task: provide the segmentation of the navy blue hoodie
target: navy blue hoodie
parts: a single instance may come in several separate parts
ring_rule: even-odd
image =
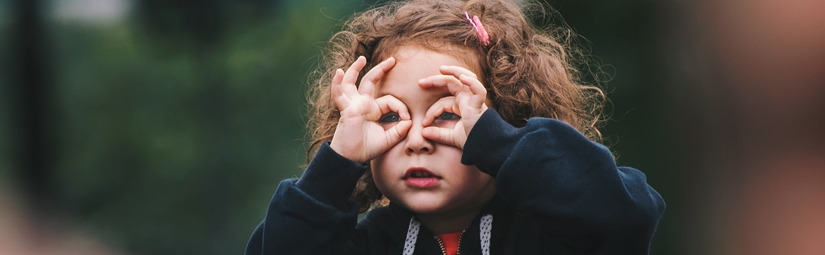
[[[651,239],[665,208],[663,198],[646,183],[646,175],[631,167],[617,167],[610,151],[599,143],[592,142],[572,127],[558,120],[546,118],[531,118],[525,127],[517,128],[504,121],[495,110],[489,109],[482,116],[469,134],[461,160],[463,164],[474,165],[495,179],[496,196],[487,203],[460,239],[458,254],[648,254]],[[265,218],[255,230],[246,247],[246,255],[296,254],[402,254],[413,212],[394,204],[371,210],[365,218],[357,223],[358,207],[349,197],[366,166],[340,156],[325,142],[300,179],[287,179],[280,183],[271,201]],[[442,254],[441,248],[433,234],[422,225],[414,245],[416,254]],[[480,219],[484,215],[492,215],[491,233],[487,253],[482,247]]]

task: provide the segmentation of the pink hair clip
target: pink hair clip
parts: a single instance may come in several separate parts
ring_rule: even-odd
[[[483,45],[486,46],[489,44],[489,35],[482,24],[479,18],[479,17],[474,15],[472,19],[470,18],[468,13],[465,10],[465,17],[474,28],[475,29],[480,40]]]

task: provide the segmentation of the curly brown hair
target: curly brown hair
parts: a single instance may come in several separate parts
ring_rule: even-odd
[[[311,142],[307,154],[307,162],[311,160],[320,144],[332,139],[340,114],[330,95],[331,80],[336,69],[345,69],[360,56],[366,56],[369,65],[362,70],[359,79],[374,65],[391,55],[402,46],[413,45],[478,64],[482,73],[478,74],[482,83],[487,87],[489,104],[509,123],[517,127],[524,126],[530,117],[547,117],[567,122],[593,141],[602,141],[598,127],[604,103],[606,99],[601,89],[596,86],[584,84],[582,74],[576,67],[587,63],[585,55],[572,43],[577,36],[567,26],[557,26],[538,29],[529,23],[521,9],[506,0],[409,0],[376,7],[355,15],[345,23],[342,31],[333,35],[328,44],[322,60],[312,76],[314,83],[309,92],[308,133]],[[365,171],[352,195],[363,212],[378,204],[384,197],[374,184],[371,171]],[[475,31],[465,17],[465,12],[479,16],[491,37],[488,46],[482,45]],[[526,9],[544,11],[541,6],[533,5]]]

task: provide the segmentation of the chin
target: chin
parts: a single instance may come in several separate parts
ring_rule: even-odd
[[[445,208],[436,204],[426,204],[416,203],[418,204],[410,205],[404,204],[403,206],[413,212],[421,214],[430,214],[444,212]]]
[[[436,213],[444,212],[449,210],[447,201],[442,198],[434,197],[426,195],[420,194],[419,195],[399,200],[395,200],[391,199],[391,201],[400,201],[400,205],[416,213],[421,213],[425,214]]]

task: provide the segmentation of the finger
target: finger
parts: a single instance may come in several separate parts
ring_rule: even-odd
[[[332,84],[333,86],[340,85],[342,82],[344,76],[344,72],[341,68],[335,70],[334,76],[332,80]]]
[[[425,127],[421,132],[422,136],[427,139],[440,143],[454,146],[463,149],[464,142],[461,139],[457,134],[459,130],[445,128],[433,127]],[[466,138],[463,139],[466,140]]]
[[[402,120],[395,125],[388,129],[385,134],[386,136],[389,147],[401,141],[407,135],[409,131],[412,126],[412,120]]]
[[[461,92],[470,92],[469,90],[460,80],[453,76],[449,75],[435,75],[419,80],[419,84],[422,88],[441,87],[447,88],[451,94],[456,95]]]
[[[459,78],[462,83],[468,86],[473,95],[469,100],[470,107],[471,106],[479,109],[486,100],[487,89],[483,85],[478,79],[462,74]]]
[[[341,82],[343,78],[344,74],[343,70],[337,69],[332,80],[331,88],[331,95],[333,99],[335,104],[341,111],[348,106],[348,102],[347,98],[344,94],[341,86]]]
[[[336,97],[342,93],[341,84],[344,74],[343,70],[339,69],[336,69],[335,73],[331,82],[331,86],[330,87],[331,91],[331,95],[332,95],[334,99]]]
[[[446,111],[454,113],[460,116],[456,102],[454,96],[445,97],[440,99],[429,108],[425,114],[422,123],[423,126],[428,126],[432,124],[434,120],[434,118]]]
[[[349,94],[354,92],[357,93],[357,91],[354,85],[357,81],[359,74],[364,66],[366,65],[366,58],[360,55],[355,62],[351,65],[345,73],[341,83],[345,85],[350,84],[353,86],[347,86],[344,88],[344,93]]]
[[[374,97],[374,92],[375,84],[379,82],[384,76],[388,72],[393,68],[396,62],[394,58],[390,57],[377,65],[364,75],[358,90],[360,94],[370,95]]]
[[[445,65],[440,67],[440,72],[443,74],[447,75],[451,75],[457,78],[459,78],[462,74],[475,79],[478,79],[476,74],[468,69],[465,68],[460,66],[455,66]]]
[[[477,75],[473,72],[463,67],[459,66],[441,66],[440,71],[443,74],[448,75],[452,75],[461,80],[463,84],[469,86],[473,94],[486,96],[486,90],[482,83],[479,80]]]
[[[406,106],[403,102],[391,95],[387,95],[374,100],[381,111],[381,113],[396,112],[398,113],[402,120],[410,120],[410,115]]]

